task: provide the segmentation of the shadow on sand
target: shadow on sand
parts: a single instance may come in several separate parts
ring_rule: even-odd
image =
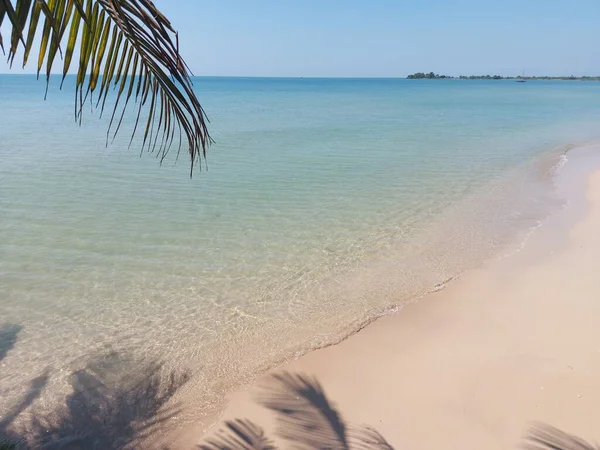
[[[242,449],[251,449],[272,450],[278,448],[316,449],[370,449],[393,450],[392,446],[375,430],[367,426],[357,426],[346,422],[328,398],[317,380],[307,376],[282,372],[268,377],[261,387],[256,400],[262,405],[275,413],[277,424],[275,436],[281,444],[279,448],[260,426],[248,420],[236,420],[228,421],[212,436],[199,446],[197,450]]]
[[[49,411],[38,409],[34,403],[41,395],[51,375],[48,369],[31,381],[27,393],[0,420],[0,450],[32,449],[105,450],[136,449],[146,442],[156,443],[167,428],[168,424],[180,411],[172,399],[189,378],[188,374],[166,370],[163,363],[137,360],[126,354],[111,352],[90,358],[84,368],[71,374],[70,381],[72,389],[64,405]],[[392,446],[373,428],[348,424],[331,402],[316,379],[302,375],[282,372],[268,377],[261,387],[256,401],[275,414],[277,426],[274,439],[266,435],[262,427],[249,420],[238,419],[225,422],[221,428],[196,449],[201,450],[273,450],[277,448],[322,449],[393,450]],[[526,438],[526,448],[533,450],[600,450],[600,448],[550,426],[539,423],[531,429]],[[0,327],[0,360],[4,359],[16,343],[21,326],[6,324]],[[25,418],[21,417],[26,410],[28,414]],[[169,449],[167,443],[162,449]]]
[[[8,353],[15,345],[17,341],[18,335],[23,328],[19,325],[7,323],[3,323],[5,324],[0,325],[0,362],[6,357]]]
[[[17,420],[26,409],[39,397],[51,374],[47,371],[30,382],[30,389],[24,398],[0,419],[0,449],[41,449],[104,450],[138,448],[141,442],[158,436],[167,427],[167,422],[179,412],[179,408],[171,402],[175,394],[190,379],[186,373],[179,374],[165,369],[161,362],[143,362],[116,352],[91,358],[84,368],[73,373],[70,378],[72,391],[68,396],[64,405],[48,412],[32,406],[26,420]]]
[[[219,430],[198,447],[198,450],[220,450],[224,449],[237,450],[274,450],[279,448],[347,450],[393,450],[393,448],[379,432],[368,426],[358,426],[346,422],[335,408],[316,379],[297,374],[279,373],[268,378],[260,390],[256,401],[275,413],[276,421],[275,440],[268,437],[260,426],[248,420],[233,420],[225,422]],[[577,437],[545,424],[536,424],[528,430],[523,448],[530,450],[600,450],[599,446],[593,445]]]

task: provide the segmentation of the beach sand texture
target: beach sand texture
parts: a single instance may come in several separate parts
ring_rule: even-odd
[[[593,441],[600,438],[600,286],[598,275],[600,264],[600,163],[598,147],[592,145],[569,153],[569,162],[557,178],[557,190],[568,200],[565,209],[549,219],[532,234],[523,248],[509,256],[495,260],[451,283],[445,288],[403,308],[400,312],[383,318],[338,345],[312,352],[282,368],[316,376],[347,422],[372,425],[396,448],[427,449],[454,449],[475,448],[496,449],[519,448],[528,429],[535,422],[543,422]],[[271,415],[251,401],[256,391],[256,386],[234,394],[222,418],[250,417],[273,434],[273,421]]]

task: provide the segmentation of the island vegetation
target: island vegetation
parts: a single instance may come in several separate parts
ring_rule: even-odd
[[[436,74],[432,72],[428,73],[427,73],[417,72],[419,73],[412,74],[407,76],[408,79],[438,79],[453,78],[455,77],[449,76]]]
[[[426,73],[418,72],[405,77],[408,79],[461,79],[476,80],[480,79],[489,80],[553,80],[580,81],[600,81],[600,76],[588,76],[576,77],[572,75],[570,76],[558,76],[554,77],[550,76],[506,76],[508,77],[497,75],[461,75],[457,77],[453,76],[437,74],[433,72]]]

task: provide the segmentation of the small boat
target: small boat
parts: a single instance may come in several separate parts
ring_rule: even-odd
[[[525,83],[527,81],[524,76],[524,69],[521,77],[522,78],[517,78],[516,82],[521,83]]]

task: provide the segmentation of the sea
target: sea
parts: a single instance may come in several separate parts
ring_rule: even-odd
[[[46,83],[31,75],[0,75],[0,422],[7,416],[14,425],[49,411],[70,407],[74,392],[84,395],[91,387],[81,380],[96,379],[106,389],[124,389],[121,380],[144,380],[156,372],[161,383],[174,377],[182,380],[162,403],[178,406],[170,421],[173,428],[184,428],[203,421],[222,408],[225,395],[266,370],[316,348],[336,343],[383,315],[397,311],[472,269],[518,250],[529,234],[564,203],[553,191],[553,180],[570,148],[600,138],[600,82],[565,81],[352,79],[196,77],[193,86],[210,120],[209,128],[214,144],[208,149],[206,165],[191,172],[186,148],[172,150],[161,164],[154,154],[141,152],[138,138],[128,147],[136,113],[127,112],[117,138],[106,145],[109,115],[85,108],[81,126],[74,119],[74,80],[69,75],[61,91],[59,78],[52,78],[45,101]]]

